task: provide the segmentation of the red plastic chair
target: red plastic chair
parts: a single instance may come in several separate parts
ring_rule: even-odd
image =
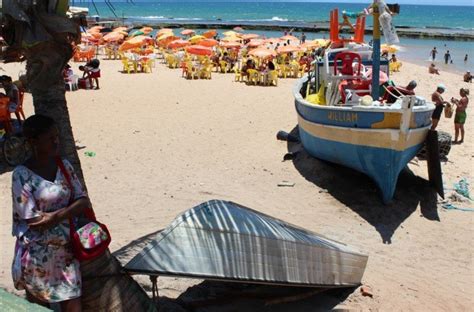
[[[8,107],[10,100],[8,97],[0,97],[0,123],[2,123],[7,133],[12,133],[13,131],[13,127],[11,118],[10,113]]]
[[[362,61],[361,57],[359,54],[352,52],[340,52],[335,56],[334,61],[334,75],[337,75],[338,68],[337,63],[339,60],[342,61],[342,68],[340,69],[340,73],[344,75],[354,76],[354,72],[352,64],[356,61],[358,62],[358,67],[356,76],[360,76]]]

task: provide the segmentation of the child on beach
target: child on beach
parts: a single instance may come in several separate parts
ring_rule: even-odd
[[[446,91],[446,87],[442,84],[438,84],[436,91],[433,93],[431,98],[432,102],[436,105],[436,107],[432,114],[432,125],[431,130],[435,130],[439,122],[445,104],[449,103],[445,101],[441,95],[442,94]]]
[[[454,144],[459,144],[463,143],[464,139],[465,130],[464,129],[464,124],[467,117],[466,110],[469,100],[467,96],[469,95],[469,89],[465,88],[460,88],[460,94],[461,98],[459,99],[451,98],[451,102],[456,105],[456,109],[454,121],[455,129],[455,137]],[[461,134],[461,139],[462,140],[458,141],[459,131]]]
[[[430,63],[432,64],[429,67],[429,73],[431,74],[435,74],[440,75],[439,71],[436,67],[434,63]]]

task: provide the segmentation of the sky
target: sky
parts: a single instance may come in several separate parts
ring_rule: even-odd
[[[474,0],[384,0],[388,3],[410,4],[419,5],[457,5],[474,6]],[[354,3],[368,3],[373,0],[277,0],[277,2],[331,2]],[[212,2],[250,2],[248,1],[257,2],[271,2],[271,0],[198,0],[195,2],[203,2],[207,1]],[[193,2],[193,0],[160,0],[133,0],[131,1],[138,2]],[[127,0],[110,0],[113,2],[127,2]],[[80,5],[81,0],[77,0],[75,1],[76,5]],[[104,2],[104,0],[94,0],[97,2]],[[81,1],[87,2],[91,0],[83,0]]]

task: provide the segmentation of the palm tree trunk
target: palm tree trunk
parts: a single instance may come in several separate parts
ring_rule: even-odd
[[[86,186],[79,158],[77,152],[65,96],[65,86],[62,74],[62,70],[72,56],[72,47],[69,45],[61,45],[57,43],[46,42],[40,44],[32,51],[26,55],[27,61],[27,77],[28,85],[33,97],[33,103],[36,114],[42,114],[53,118],[56,122],[59,130],[60,146],[60,155],[68,159],[74,167],[75,171],[85,188]]]
[[[39,43],[34,50],[26,53],[27,65],[27,76],[28,86],[32,94],[35,113],[49,116],[55,120],[59,129],[60,143],[60,154],[71,162],[78,176],[85,187],[85,183],[76,147],[65,96],[65,86],[61,71],[72,56],[72,49],[70,45],[65,45],[55,42]],[[130,276],[122,272],[122,267],[116,258],[107,250],[104,254],[96,259],[81,263],[81,272],[83,280],[83,294],[82,299],[83,311],[124,311],[128,312],[135,311],[157,311],[154,303],[135,280]]]

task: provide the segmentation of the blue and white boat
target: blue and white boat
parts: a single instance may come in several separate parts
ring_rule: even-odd
[[[315,74],[303,77],[294,88],[294,93],[300,138],[303,146],[308,153],[314,157],[351,168],[366,174],[374,180],[381,192],[384,204],[390,202],[393,197],[400,172],[422,147],[431,125],[431,114],[435,107],[432,103],[426,102],[423,98],[412,95],[398,97],[394,103],[388,104],[372,100],[369,90],[351,89],[352,84],[346,82],[357,81],[362,85],[366,85],[364,75],[353,69],[361,65],[370,71],[372,51],[370,46],[350,43],[346,48],[327,50],[323,59],[315,63]],[[308,83],[316,86],[317,94],[307,95]],[[388,76],[388,62],[380,63],[380,69]],[[350,55],[352,59],[345,60],[344,55]],[[341,89],[341,81],[346,84]]]

